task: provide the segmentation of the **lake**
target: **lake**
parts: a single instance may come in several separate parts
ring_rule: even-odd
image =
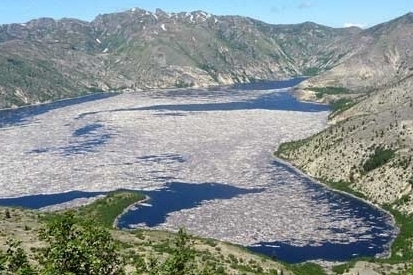
[[[0,133],[2,156],[0,160],[0,187],[2,191],[0,205],[18,205],[31,208],[39,208],[85,197],[93,197],[111,190],[122,189],[141,190],[152,198],[148,203],[126,213],[118,223],[123,228],[147,227],[174,231],[182,225],[191,233],[244,245],[250,249],[291,263],[313,260],[339,261],[361,256],[384,255],[396,233],[390,216],[374,207],[359,200],[327,189],[285,165],[274,161],[272,153],[280,142],[307,137],[325,128],[329,111],[328,106],[297,101],[287,89],[302,80],[294,79],[289,81],[258,83],[228,87],[192,90],[168,90],[115,94],[99,94],[77,99],[14,110],[0,111]]]

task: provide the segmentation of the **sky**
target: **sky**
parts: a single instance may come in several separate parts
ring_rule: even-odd
[[[39,17],[51,17],[57,19],[67,17],[90,21],[100,14],[124,11],[134,7],[140,8],[154,12],[157,7],[167,12],[176,12],[202,10],[217,15],[238,15],[251,17],[272,24],[292,24],[310,21],[332,27],[345,27],[354,25],[366,28],[385,22],[413,11],[413,0],[407,0],[114,0],[4,0],[0,0],[0,24],[17,23],[23,23]]]

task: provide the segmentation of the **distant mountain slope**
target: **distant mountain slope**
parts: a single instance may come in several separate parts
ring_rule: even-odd
[[[306,91],[327,91],[332,92],[350,89],[352,100],[344,99],[343,104],[331,117],[332,127],[307,140],[289,144],[282,146],[277,154],[288,159],[308,173],[327,182],[339,183],[361,193],[368,199],[381,205],[391,204],[397,209],[405,213],[413,213],[413,67],[413,50],[412,46],[413,30],[413,13],[401,17],[366,30],[356,35],[364,40],[357,52],[332,69],[300,84],[300,88]],[[339,93],[332,96],[348,97],[347,93]],[[335,89],[330,87],[341,87]]]
[[[154,13],[139,9],[132,9],[125,12],[101,15],[91,22],[69,19],[56,20],[43,18],[20,24],[1,25],[0,30],[0,108],[39,102],[72,96],[99,89],[106,90],[200,86],[246,82],[264,79],[276,79],[302,75],[314,74],[330,69],[352,54],[353,38],[362,31],[356,28],[334,29],[311,23],[306,23],[295,25],[270,25],[250,18],[234,16],[215,16],[202,11],[187,13],[169,14],[159,10]]]
[[[318,76],[308,80],[308,82],[302,84],[302,87],[321,86],[335,86],[346,87],[353,90],[363,90],[368,91],[372,89],[384,88],[394,84],[408,76],[413,74],[413,50],[412,46],[413,38],[413,13],[409,13],[391,21],[374,26],[359,33],[354,37],[358,42],[352,50],[351,56],[340,64],[330,70],[323,73]]]

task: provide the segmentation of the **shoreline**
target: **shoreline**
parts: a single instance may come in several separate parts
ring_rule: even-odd
[[[390,211],[382,208],[378,205],[372,202],[360,197],[342,190],[336,189],[325,183],[307,174],[292,163],[280,158],[273,154],[273,157],[275,161],[280,163],[292,169],[297,173],[308,178],[315,183],[320,185],[332,191],[348,196],[361,201],[373,207],[379,211],[386,214],[391,218],[392,225],[393,225],[396,231],[394,237],[390,243],[389,241],[388,248],[388,253],[382,257],[378,256],[377,258],[390,258],[392,253],[392,249],[391,248],[393,243],[399,234],[400,233],[400,229],[397,223],[395,218]]]
[[[50,104],[62,102],[70,100],[82,99],[90,96],[103,95],[115,95],[123,93],[134,92],[140,92],[144,93],[156,91],[173,91],[178,90],[182,91],[199,90],[207,90],[219,88],[226,89],[230,89],[237,85],[245,85],[259,83],[281,82],[285,82],[297,79],[301,79],[300,83],[310,77],[308,76],[288,76],[277,79],[269,79],[261,80],[250,82],[244,82],[228,84],[221,84],[219,83],[202,86],[190,87],[161,87],[129,88],[122,89],[102,90],[90,92],[91,93],[86,92],[83,94],[61,98],[38,102],[21,105],[14,106],[12,107],[0,108],[0,112],[5,111],[16,111],[27,108],[34,107],[39,107]],[[282,88],[275,88],[278,89],[282,89],[286,88],[291,89],[298,85],[297,83],[296,85]]]
[[[151,198],[147,195],[145,195],[145,198],[141,200],[135,202],[131,204],[125,208],[123,210],[120,214],[116,216],[115,220],[113,221],[112,228],[114,229],[121,230],[125,230],[120,228],[119,229],[118,225],[120,218],[130,210],[134,207],[138,205],[146,202],[150,200]]]
[[[0,108],[0,112],[3,111],[15,111],[22,110],[26,108],[35,107],[39,107],[50,104],[56,103],[60,103],[65,101],[74,100],[100,95],[107,95],[105,94],[112,95],[116,95],[116,93],[120,93],[121,92],[113,91],[99,91],[101,92],[97,92],[87,93],[85,94],[72,97],[62,98],[54,100],[50,100],[42,102],[40,102],[24,105],[19,105],[14,107]]]

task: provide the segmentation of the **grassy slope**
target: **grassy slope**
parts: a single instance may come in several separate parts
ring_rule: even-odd
[[[77,214],[81,217],[87,217],[93,220],[97,223],[105,227],[111,228],[115,220],[124,210],[126,208],[132,204],[145,199],[144,195],[137,192],[130,191],[126,192],[114,192],[107,195],[104,199],[100,199],[91,204],[80,207],[77,210]]]

